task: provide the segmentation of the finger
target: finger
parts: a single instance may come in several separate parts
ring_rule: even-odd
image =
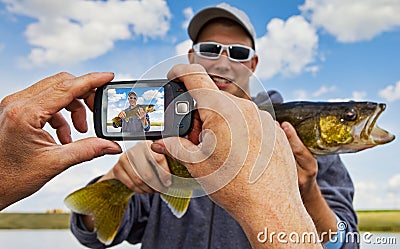
[[[219,102],[219,98],[214,95],[216,94],[221,95],[219,90],[202,66],[197,64],[180,64],[173,67],[169,72],[167,76],[171,80],[175,80],[180,81],[184,83],[191,96],[195,99],[199,107],[209,106],[213,106],[217,107]]]
[[[97,138],[84,138],[86,139],[79,140],[72,143],[67,144],[57,147],[57,149],[48,151],[49,155],[46,155],[55,161],[53,165],[60,165],[66,168],[79,163],[91,160],[98,157],[108,154],[117,154],[122,152],[120,146],[116,143],[108,140]]]
[[[157,153],[152,152],[152,158],[153,158],[155,162],[154,164],[157,171],[159,177],[161,181],[165,187],[169,187],[172,183],[171,179],[171,175],[167,160],[166,161],[165,155]]]
[[[137,111],[136,115],[139,119],[143,118],[143,114],[141,110],[140,111],[140,107]]]
[[[74,126],[79,132],[84,133],[88,131],[88,129],[86,117],[86,109],[85,107],[79,100],[75,99],[66,107],[66,111],[67,110],[71,112],[71,118]]]
[[[59,140],[61,144],[67,144],[72,142],[71,131],[70,127],[68,123],[62,115],[62,114],[58,112],[59,113],[54,114],[52,118],[49,121],[50,126],[57,131],[56,132],[56,133]]]
[[[73,75],[65,72],[63,72],[46,78],[38,82],[23,90],[13,94],[9,96],[2,101],[5,104],[7,104],[21,98],[22,95],[23,97],[24,98],[29,98],[32,96],[38,95],[39,94],[46,90],[53,85],[64,81],[67,80],[75,78]]]
[[[198,177],[212,173],[212,169],[209,170],[201,167],[199,163],[204,161],[208,156],[202,153],[200,147],[194,144],[188,140],[180,137],[169,137],[169,138],[158,140],[151,145],[151,149],[155,152],[167,155],[179,161],[186,167],[193,177]]]
[[[180,64],[175,66],[169,71],[167,75],[168,79],[173,80],[178,80],[184,82],[187,90],[197,89],[201,88],[218,90],[217,86],[214,83],[208,75],[205,69],[201,65],[197,64]],[[190,77],[191,81],[185,81]]]
[[[126,160],[121,160],[115,165],[113,170],[114,174],[116,177],[118,179],[125,185],[129,188],[136,193],[154,193],[155,191],[147,186],[136,174],[132,174],[132,170],[127,170],[126,166],[127,162],[129,165],[129,163],[126,158]],[[123,157],[122,155],[121,158]]]
[[[284,121],[281,125],[281,126],[285,133],[297,162],[300,166],[305,165],[307,165],[310,160],[314,160],[315,159],[311,153],[303,143],[299,137],[298,136],[296,131],[293,126],[289,123]]]
[[[125,185],[132,190],[134,190],[135,186],[134,182],[130,176],[129,178],[129,176],[121,164],[121,163],[119,160],[115,166],[114,164],[113,170],[112,170],[115,177],[115,178],[119,180]],[[121,158],[123,156],[122,154]]]
[[[192,127],[189,134],[188,133],[188,138],[193,144],[197,145],[201,142],[200,140],[200,136],[202,129],[202,122],[200,118],[199,114],[200,113],[196,110],[191,113],[193,113],[192,120]]]
[[[65,72],[62,72],[55,75],[46,78],[40,81],[28,88],[26,90],[33,96],[41,93],[54,85],[56,85],[68,80],[71,80],[77,77],[69,73]]]
[[[148,147],[147,143],[141,143],[127,151],[127,161],[124,167],[129,175],[136,183],[143,190],[149,190],[141,185],[145,184],[158,191],[166,190],[158,176],[155,168],[158,167],[152,157],[151,152]]]
[[[93,89],[94,90],[90,90],[87,94],[82,96],[82,99],[83,97],[85,103],[89,109],[93,112],[94,108],[94,104],[95,94],[96,91]]]
[[[67,106],[75,99],[108,82],[111,81],[114,76],[113,73],[91,73],[83,76],[72,79],[66,80],[53,85],[49,88],[40,94],[36,95],[36,97],[32,99],[32,105],[36,108],[47,111],[50,115],[55,113]]]

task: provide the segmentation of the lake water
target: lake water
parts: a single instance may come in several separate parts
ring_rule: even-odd
[[[51,248],[64,249],[71,249],[86,248],[78,243],[78,242],[70,232],[69,230],[0,230],[0,248],[9,249],[23,249],[27,248],[32,249],[47,249]],[[371,232],[370,234],[362,234],[361,237],[365,236],[365,241],[362,241],[361,246],[362,249],[396,249],[400,248],[400,233],[375,233]],[[132,245],[125,242],[112,248],[121,249],[129,248],[132,249],[139,249],[141,245]]]
[[[55,248],[60,249],[76,249],[87,248],[79,243],[69,230],[0,230],[0,248],[3,249],[51,249]],[[129,248],[132,249],[139,249],[141,245],[132,245],[125,242],[112,248],[121,249]]]

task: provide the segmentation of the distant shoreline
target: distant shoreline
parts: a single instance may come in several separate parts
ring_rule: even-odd
[[[0,212],[0,229],[69,229],[69,225],[70,213],[14,213]],[[359,227],[360,231],[400,233],[400,210],[361,210],[357,212],[359,220]]]

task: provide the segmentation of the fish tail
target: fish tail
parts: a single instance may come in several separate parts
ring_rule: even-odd
[[[188,208],[193,192],[192,190],[178,189],[174,188],[170,188],[166,194],[160,194],[161,198],[167,205],[170,209],[173,214],[178,218],[181,218],[186,212]]]
[[[109,245],[114,239],[119,228],[129,200],[134,193],[134,192],[127,187],[117,179],[111,179],[109,180],[101,181],[87,186],[72,193],[67,196],[64,201],[65,205],[74,212],[87,215],[92,215],[93,217],[95,231],[97,232],[97,238],[104,244]]]

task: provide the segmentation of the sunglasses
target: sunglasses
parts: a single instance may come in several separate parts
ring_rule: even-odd
[[[136,100],[138,98],[134,97],[129,97],[129,99],[133,99]]]
[[[213,42],[201,42],[194,45],[193,46],[194,51],[201,57],[209,59],[219,59],[223,51],[226,50],[229,58],[232,61],[238,62],[242,62],[249,61],[254,56],[255,52],[251,47],[246,46],[238,44],[223,45],[219,43]]]

